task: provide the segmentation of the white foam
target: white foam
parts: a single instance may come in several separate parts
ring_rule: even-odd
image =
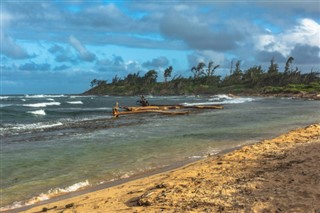
[[[48,98],[45,100],[52,101],[56,101],[52,98]]]
[[[41,123],[25,124],[11,125],[9,125],[3,128],[0,128],[2,133],[3,132],[13,130],[27,130],[38,129],[42,129],[54,127],[63,125],[63,123],[59,122],[55,123]]]
[[[72,98],[70,99],[78,98],[89,97],[87,96],[76,95],[72,95],[68,97]]]
[[[218,95],[211,96],[211,98],[207,100],[210,101],[217,101],[226,100],[230,100],[234,98],[224,94],[220,94]]]
[[[76,191],[84,187],[89,186],[89,181],[87,180],[82,182],[77,183],[65,188],[59,188],[51,189],[46,193],[42,193],[26,201],[17,201],[10,205],[3,207],[0,208],[0,211],[5,211],[14,209],[19,208],[24,206],[28,206],[42,201],[47,200],[58,195],[64,194],[70,192]]]
[[[46,95],[41,94],[37,95],[25,95],[25,98],[54,98],[61,97],[65,97],[65,95]]]
[[[23,104],[23,106],[32,107],[41,107],[52,106],[56,105],[55,106],[61,105],[61,103],[59,102],[44,102],[40,103],[28,104]]]
[[[10,97],[8,96],[0,96],[0,100],[4,99],[8,99]]]
[[[65,188],[60,188],[50,189],[48,192],[49,195],[54,195],[58,194],[71,192],[79,190],[81,188],[85,187],[89,185],[89,181],[87,179],[86,181],[80,182],[72,185]]]
[[[43,110],[38,110],[34,111],[29,111],[27,112],[35,115],[46,115],[45,111]]]
[[[66,103],[70,104],[83,104],[83,102],[81,101],[70,101]]]
[[[247,102],[251,102],[255,99],[251,98],[244,98],[240,97],[238,98],[234,98],[221,101],[212,101],[196,103],[186,103],[188,102],[182,103],[182,105],[187,106],[192,106],[203,105],[207,105],[224,104],[239,104]]]

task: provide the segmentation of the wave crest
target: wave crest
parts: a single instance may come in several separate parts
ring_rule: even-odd
[[[70,104],[83,104],[83,102],[81,101],[70,101],[66,103]]]
[[[28,98],[54,98],[61,97],[65,97],[65,95],[46,95],[40,94],[38,95],[26,95],[23,97]]]
[[[38,110],[34,111],[29,111],[27,112],[35,115],[46,115],[45,111],[43,110]]]
[[[188,106],[205,105],[225,104],[239,104],[247,102],[251,102],[255,99],[247,97],[241,97],[230,95],[220,94],[222,95],[217,95],[213,96],[206,101],[208,102],[194,103],[186,103],[188,102],[183,103],[183,105]]]
[[[59,102],[43,102],[41,103],[25,104],[23,104],[23,106],[30,107],[39,107],[54,106],[58,106],[62,104]]]
[[[64,188],[59,188],[51,189],[46,193],[42,193],[26,201],[17,201],[10,205],[3,207],[0,208],[0,211],[5,211],[14,209],[19,208],[25,206],[32,205],[39,202],[50,199],[50,198],[63,194],[70,192],[76,191],[82,188],[89,186],[89,181],[87,180],[82,182],[76,183],[68,187]]]

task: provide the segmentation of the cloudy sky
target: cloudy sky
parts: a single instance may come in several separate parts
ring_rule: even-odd
[[[320,1],[269,1],[251,0],[231,1],[187,0],[173,1],[165,0],[107,1],[55,0],[49,1],[1,0],[1,94],[37,94],[80,93],[90,88],[90,81],[94,79],[103,79],[110,82],[115,75],[122,77],[130,73],[139,71],[141,75],[151,69],[158,71],[159,76],[158,81],[162,80],[163,69],[173,65],[173,75],[182,75],[187,77],[191,75],[190,68],[201,61],[207,62],[212,61],[221,66],[216,73],[224,77],[229,72],[231,60],[241,60],[241,68],[244,70],[254,65],[261,65],[266,70],[273,56],[281,69],[289,56],[295,57],[293,65],[304,72],[320,71]]]

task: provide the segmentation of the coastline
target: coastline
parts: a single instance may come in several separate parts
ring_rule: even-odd
[[[320,159],[319,153],[320,149],[320,123],[291,131],[275,138],[244,146],[233,151],[206,158],[172,170],[150,176],[139,178],[122,184],[76,196],[34,207],[24,212],[42,212],[46,211],[53,212],[129,212],[145,212],[174,211],[179,212],[192,211],[211,212],[239,210],[244,211],[261,211],[265,210],[278,211],[291,211],[300,212],[320,210],[320,194],[319,190],[320,184],[320,172],[317,166]]]

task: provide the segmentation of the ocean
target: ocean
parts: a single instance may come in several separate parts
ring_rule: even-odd
[[[116,102],[121,106],[134,106],[139,97],[91,96],[63,95],[18,95],[14,96],[0,96],[1,126],[0,156],[1,194],[1,210],[13,209],[32,204],[63,194],[127,178],[175,164],[201,158],[225,150],[260,141],[280,134],[292,129],[320,121],[320,101],[280,98],[246,97],[232,97],[227,95],[205,96],[172,96],[168,97],[146,96],[150,104],[182,104],[186,105],[209,104],[220,104],[224,105],[224,110],[195,110],[187,115],[142,114],[121,116],[117,118],[112,118],[112,109]]]

